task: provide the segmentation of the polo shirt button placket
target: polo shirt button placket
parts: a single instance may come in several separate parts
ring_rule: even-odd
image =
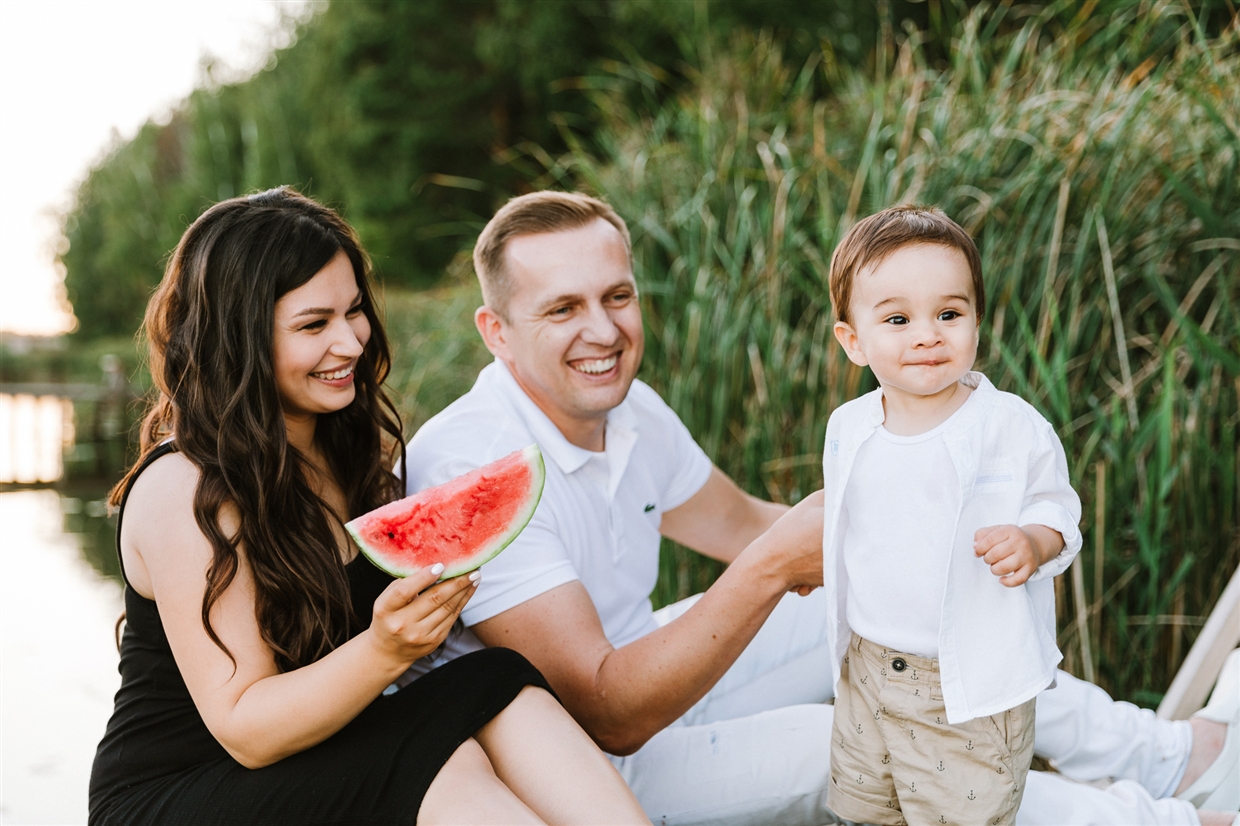
[[[610,539],[612,546],[612,556],[614,561],[618,563],[622,554],[624,534],[624,529],[622,516],[616,512],[616,503],[614,499],[609,502],[608,518]]]

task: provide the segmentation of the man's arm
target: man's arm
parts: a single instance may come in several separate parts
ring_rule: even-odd
[[[704,555],[729,563],[788,511],[788,506],[763,501],[742,491],[735,482],[716,467],[712,467],[711,473],[703,487],[687,501],[663,514],[660,529],[661,534]]]
[[[651,737],[683,714],[712,687],[743,651],[784,594],[791,589],[821,585],[822,495],[810,495],[735,556],[735,561],[691,609],[670,624],[618,649],[610,647],[592,602],[580,582],[567,583],[471,627],[485,645],[510,647],[522,653],[544,674],[568,710],[605,751],[620,755],[633,753]]]

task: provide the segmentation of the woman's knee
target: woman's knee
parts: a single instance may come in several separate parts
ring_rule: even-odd
[[[507,706],[479,730],[475,736],[485,748],[495,732],[534,725],[545,725],[560,718],[567,719],[567,712],[549,692],[537,686],[525,686]]]
[[[497,775],[488,756],[476,739],[470,738],[459,746],[433,780],[424,797],[417,818],[419,826],[430,824],[479,823],[538,824],[542,823]]]
[[[471,737],[456,749],[441,769],[430,786],[430,790],[434,789],[436,784],[443,782],[458,787],[463,784],[483,782],[490,782],[495,779],[494,769],[485,752],[477,740]]]

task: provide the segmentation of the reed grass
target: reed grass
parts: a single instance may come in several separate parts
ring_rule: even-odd
[[[543,158],[543,185],[594,190],[629,220],[647,327],[647,351],[641,377],[662,393],[716,463],[754,494],[791,503],[820,486],[824,426],[833,407],[875,386],[873,376],[848,363],[832,339],[826,263],[838,239],[858,218],[891,204],[913,201],[940,205],[978,238],[988,287],[978,365],[998,386],[1031,401],[1058,429],[1087,515],[1079,581],[1056,588],[1066,666],[1141,704],[1157,703],[1240,556],[1237,479],[1240,379],[1240,36],[1235,25],[1214,41],[1203,37],[1181,5],[1151,0],[1102,15],[1083,10],[1068,27],[1052,30],[1050,10],[1018,20],[1007,6],[977,10],[960,24],[949,65],[929,65],[913,31],[880,43],[872,71],[848,70],[821,53],[802,66],[789,66],[778,41],[745,34],[707,50],[683,87],[669,96],[664,70],[635,63],[613,76],[593,79],[599,143],[583,147],[565,127],[572,152],[555,159],[527,148],[524,160]],[[660,604],[702,589],[718,572],[716,564],[668,545],[655,598]],[[831,96],[815,98],[812,79],[825,72]]]

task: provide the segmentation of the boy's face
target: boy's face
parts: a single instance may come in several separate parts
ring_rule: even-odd
[[[970,270],[965,256],[955,248],[926,244],[916,244],[900,248],[875,265],[868,265],[855,275],[849,311],[850,323],[837,322],[834,333],[853,363],[870,366],[888,397],[897,394],[912,402],[954,392],[954,386],[974,364],[978,343],[978,320]]]

